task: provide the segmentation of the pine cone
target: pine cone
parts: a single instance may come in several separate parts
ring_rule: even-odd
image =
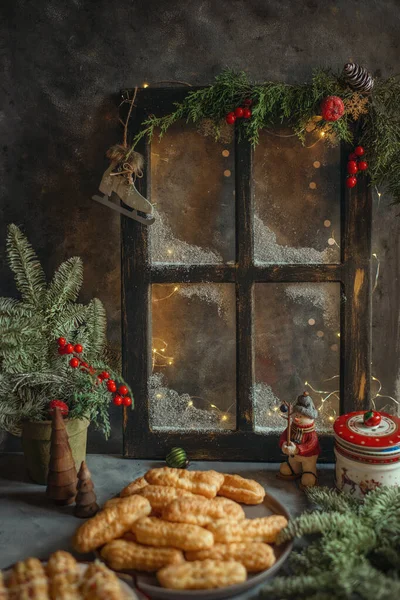
[[[374,80],[365,68],[355,63],[348,63],[344,66],[343,73],[343,78],[350,88],[354,90],[362,93],[367,94],[371,92],[374,85]]]

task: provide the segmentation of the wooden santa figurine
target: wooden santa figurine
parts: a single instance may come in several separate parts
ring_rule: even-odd
[[[298,397],[295,404],[291,405],[284,403],[281,408],[282,412],[287,412],[288,425],[284,432],[280,435],[279,445],[283,453],[287,456],[287,460],[280,464],[279,477],[283,479],[296,479],[301,477],[301,485],[305,487],[311,487],[317,484],[317,472],[316,467],[318,455],[320,454],[320,447],[317,434],[315,430],[315,423],[318,413],[307,391]]]

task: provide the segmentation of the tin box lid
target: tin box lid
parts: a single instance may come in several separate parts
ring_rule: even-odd
[[[400,443],[400,419],[397,417],[384,412],[380,412],[381,420],[379,424],[371,427],[364,424],[364,415],[366,411],[358,411],[342,415],[336,419],[333,426],[336,437],[339,443],[341,439],[354,446],[366,447],[380,449],[385,448],[389,448]]]

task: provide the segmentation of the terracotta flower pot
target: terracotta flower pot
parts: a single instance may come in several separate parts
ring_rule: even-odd
[[[23,423],[22,432],[22,444],[26,465],[29,475],[34,482],[45,485],[46,486],[50,455],[51,421],[47,421],[29,422]],[[89,422],[87,419],[65,419],[64,422],[69,438],[69,443],[71,448],[77,471],[79,470],[81,463],[86,457],[87,433]]]

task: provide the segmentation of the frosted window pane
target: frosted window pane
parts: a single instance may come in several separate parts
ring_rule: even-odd
[[[318,431],[331,431],[332,423],[339,411],[339,375],[340,337],[338,336],[340,319],[340,284],[332,283],[306,283],[282,284],[255,284],[255,381],[253,393],[255,420],[255,430],[260,431],[283,430],[284,424],[279,412],[279,407],[282,401],[292,401],[305,390],[309,392],[319,410]]]
[[[156,221],[150,228],[150,254],[152,263],[180,263],[189,264],[229,262],[235,260],[235,196],[234,156],[232,135],[233,129],[228,129],[228,134],[224,131],[221,142],[216,143],[212,137],[204,135],[189,124],[177,123],[169,129],[166,135],[160,141],[156,134],[151,147],[151,201],[155,206]],[[205,124],[201,124],[200,130],[204,131]]]
[[[255,237],[255,262],[265,264],[300,263],[304,264],[317,263],[336,263],[340,261],[340,154],[339,147],[332,148],[322,141],[309,148],[304,148],[296,137],[278,137],[263,131],[260,138],[260,143],[255,149],[254,164],[255,213],[254,217]],[[289,135],[287,130],[277,130],[278,135]]]
[[[235,286],[231,284],[189,284],[185,285],[153,284],[152,289],[152,318],[153,372],[150,378],[150,425],[153,430],[176,431],[205,431],[235,429],[236,421],[236,342],[235,319]]]

